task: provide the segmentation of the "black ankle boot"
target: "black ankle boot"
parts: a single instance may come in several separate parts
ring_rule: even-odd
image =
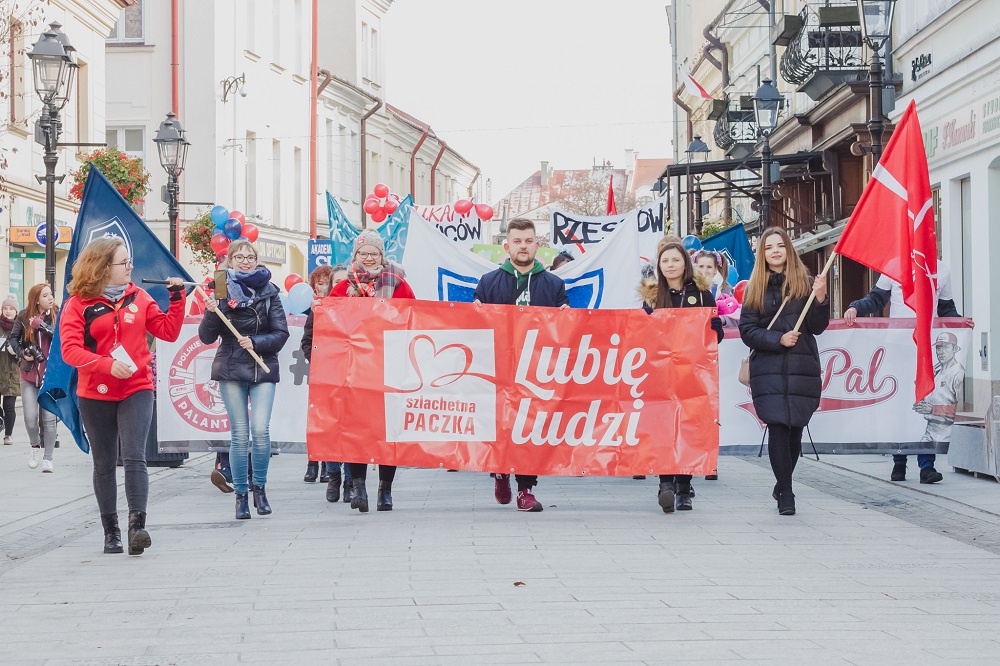
[[[235,518],[239,520],[248,519],[252,517],[249,509],[248,496],[247,494],[242,494],[236,493],[235,497],[236,499],[236,507]]]
[[[328,502],[335,503],[339,501],[340,497],[340,492],[341,476],[339,472],[330,475],[327,482],[326,499]]]
[[[896,482],[904,481],[906,477],[906,462],[902,463],[894,463],[891,474],[890,480]]]
[[[351,499],[351,509],[357,509],[363,513],[368,512],[369,508],[367,491],[366,490],[365,479],[353,479],[353,493]]]
[[[676,509],[682,511],[688,511],[693,509],[693,504],[692,499],[694,495],[693,490],[689,482],[684,484],[678,483],[676,486]]]
[[[272,510],[268,502],[265,492],[265,487],[253,485],[251,489],[253,496],[253,504],[257,511],[258,515],[268,515],[272,513]]]
[[[303,478],[303,482],[311,483],[316,482],[318,473],[318,462],[312,461],[307,462],[307,470]]]
[[[342,501],[345,503],[350,503],[353,495],[353,481],[345,478],[343,482],[343,497]]]
[[[796,511],[794,498],[794,494],[790,491],[789,491],[779,493],[778,502],[778,511],[780,515],[795,515]]]
[[[102,514],[101,517],[104,533],[105,542],[104,547],[104,553],[109,554],[118,554],[124,552],[121,537],[121,533],[118,522],[118,517],[116,513],[113,514]]]
[[[141,555],[145,549],[151,547],[151,539],[145,528],[146,512],[130,512],[128,523],[128,553],[131,555]]]
[[[664,513],[670,513],[675,511],[675,500],[674,483],[670,481],[659,483],[658,498],[658,503],[661,507]]]
[[[319,481],[322,483],[328,483],[330,479],[330,474],[327,468],[327,463],[320,461],[320,474]]]
[[[391,493],[391,486],[383,484],[380,480],[377,505],[377,511],[391,511],[393,508]]]

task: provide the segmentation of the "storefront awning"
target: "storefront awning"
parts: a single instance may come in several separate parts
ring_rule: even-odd
[[[832,222],[816,225],[814,231],[804,233],[793,240],[793,247],[800,254],[817,250],[834,243],[838,241],[847,223],[849,218],[846,218]]]

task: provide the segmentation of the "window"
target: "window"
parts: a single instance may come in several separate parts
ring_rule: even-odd
[[[273,46],[272,62],[279,65],[283,65],[281,49],[282,48],[281,31],[281,0],[275,0],[272,13],[273,39]]]
[[[21,22],[11,17],[9,27],[9,60],[6,64],[8,68],[9,96],[10,105],[8,118],[11,125],[15,125],[26,118],[25,103],[25,84],[22,68],[25,60],[24,27]]]
[[[247,196],[245,211],[246,216],[258,214],[257,199],[257,157],[256,134],[251,131],[246,131],[246,137],[247,149],[246,180]]]
[[[296,146],[293,151],[294,169],[294,212],[293,210],[294,220],[290,228],[299,230],[303,230],[310,227],[306,225],[305,216],[303,212],[303,194],[305,190],[303,186],[303,169],[302,150]]]
[[[121,10],[118,20],[109,35],[107,41],[115,43],[144,43],[144,29],[143,0],[137,0],[136,4]]]
[[[371,29],[370,44],[370,57],[371,61],[369,78],[375,83],[378,83],[380,79],[378,41],[378,32],[373,28]]]
[[[276,140],[272,140],[272,225],[281,226],[281,182],[282,178],[280,141]]]
[[[125,153],[131,158],[140,158],[145,162],[145,128],[112,128],[110,127],[106,129],[106,142],[109,147],[113,147]]]
[[[89,82],[89,68],[85,62],[79,59],[75,83],[76,89],[74,97],[75,103],[75,112],[76,142],[89,142],[93,140],[90,133],[91,127],[91,105],[90,101],[91,89]],[[79,148],[80,153],[86,152],[87,148]],[[67,117],[65,126],[69,126],[69,118]],[[72,107],[72,103],[67,108]],[[67,139],[67,143],[72,142]]]
[[[334,194],[337,194],[334,189],[334,168],[335,163],[334,146],[334,128],[332,119],[326,119],[325,123],[326,129],[326,139],[325,143],[326,155],[326,190]]]
[[[362,22],[361,29],[361,52],[362,76],[365,80],[370,78],[369,53],[369,29],[367,23]]]
[[[941,190],[940,186],[936,186],[931,189],[932,201],[932,212],[935,225],[936,241],[936,249],[938,257],[942,257],[942,236],[941,213]]]
[[[256,0],[244,0],[244,10],[246,14],[246,46],[248,51],[255,52],[256,42]]]

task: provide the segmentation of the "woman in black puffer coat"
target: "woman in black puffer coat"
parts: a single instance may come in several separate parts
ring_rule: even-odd
[[[277,287],[270,282],[271,273],[258,262],[258,255],[253,245],[244,238],[230,243],[227,259],[227,299],[219,302],[212,299],[206,302],[206,313],[199,327],[199,337],[204,344],[210,344],[221,338],[212,367],[211,379],[218,381],[231,428],[230,461],[236,497],[236,519],[249,519],[247,455],[252,452],[253,478],[252,482],[253,502],[259,515],[271,514],[271,508],[264,492],[270,456],[269,424],[279,373],[278,354],[289,338],[285,313],[281,304]],[[241,335],[235,336],[215,312],[225,315]],[[250,350],[255,351],[267,367],[266,371],[251,357]]]
[[[756,263],[745,292],[739,327],[742,340],[752,350],[750,360],[750,387],[756,415],[768,426],[768,453],[777,483],[773,492],[780,515],[795,515],[795,506],[792,485],[792,473],[800,453],[803,430],[820,404],[821,390],[820,362],[816,338],[829,324],[830,308],[824,275],[811,280],[786,231],[772,227],[763,233],[758,243]],[[811,291],[816,295],[799,332],[793,331]]]

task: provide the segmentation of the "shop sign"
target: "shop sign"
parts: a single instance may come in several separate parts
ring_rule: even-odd
[[[919,82],[929,78],[932,74],[932,54],[931,53],[921,54],[911,60],[911,80],[914,82]]]
[[[1000,93],[995,92],[987,96],[981,98],[972,104],[954,113],[948,115],[941,121],[924,127],[923,134],[925,149],[928,160],[944,157],[950,153],[998,140],[1000,136]]]
[[[284,264],[287,259],[287,243],[282,241],[265,240],[260,238],[253,244],[257,247],[258,257],[265,263]]]
[[[15,245],[37,244],[36,233],[39,229],[34,226],[10,226],[10,244]],[[58,226],[58,232],[57,241],[60,245],[71,243],[72,240],[73,228],[69,226]]]

